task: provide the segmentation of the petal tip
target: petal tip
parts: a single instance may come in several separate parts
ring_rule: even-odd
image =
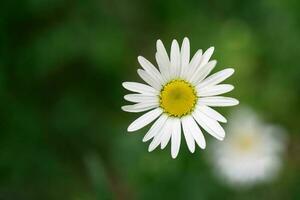
[[[139,62],[141,62],[143,58],[143,56],[139,55],[137,58]]]
[[[235,69],[233,68],[228,68],[228,72],[229,70],[232,75],[235,71]]]
[[[156,42],[156,46],[158,50],[159,48],[159,47],[163,46],[162,40],[160,39],[159,38]]]
[[[122,86],[126,89],[126,88],[128,84],[128,82],[122,82]]]
[[[131,126],[130,125],[127,129],[128,132],[133,132],[137,130],[133,127]]]
[[[174,39],[172,40],[171,49],[172,47],[174,48],[177,47],[175,48],[179,47],[179,45],[176,39]]]
[[[211,51],[211,53],[213,53],[215,49],[215,48],[216,47],[212,46],[208,48],[207,51]]]
[[[151,152],[155,149],[153,147],[149,146],[148,148],[148,152]],[[150,143],[150,145],[151,145],[151,144]]]
[[[216,65],[217,64],[217,60],[211,60],[210,63],[211,61],[212,65]]]

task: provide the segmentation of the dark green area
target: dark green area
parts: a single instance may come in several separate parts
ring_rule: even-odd
[[[231,199],[300,199],[299,123],[300,119],[300,65],[298,60],[300,51],[300,2],[296,0],[284,0],[242,1],[238,0],[218,1],[202,1],[156,0],[148,1],[126,0],[32,0],[8,1],[0,2],[0,200],[46,200],[59,199],[70,200],[119,199]],[[284,126],[289,134],[290,142],[283,169],[278,178],[272,183],[257,186],[249,190],[236,191],[219,182],[211,173],[211,168],[205,160],[205,155],[210,153],[199,149],[193,154],[188,153],[184,140],[177,160],[171,158],[169,149],[147,153],[147,144],[140,142],[147,128],[136,133],[128,134],[126,128],[138,115],[121,112],[120,108],[125,102],[122,96],[127,92],[120,86],[123,80],[139,81],[136,71],[138,65],[136,57],[142,55],[154,62],[156,40],[161,38],[169,48],[173,37],[181,41],[185,36],[189,36],[193,53],[199,48],[206,49],[211,46],[217,47],[213,57],[218,60],[217,70],[230,66],[236,69],[235,75],[229,81],[237,87],[230,95],[239,99],[242,104],[251,106],[260,113],[265,120]],[[221,109],[226,114],[231,108]],[[207,141],[214,140],[206,134]]]

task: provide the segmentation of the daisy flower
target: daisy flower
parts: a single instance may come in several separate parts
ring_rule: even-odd
[[[153,64],[143,57],[139,55],[138,60],[142,68],[137,70],[138,75],[144,80],[146,84],[134,82],[123,82],[122,86],[133,93],[124,96],[125,100],[136,104],[123,106],[122,110],[135,113],[148,111],[131,123],[128,128],[128,132],[136,131],[155,121],[142,140],[145,142],[152,139],[148,150],[150,152],[160,145],[163,150],[171,139],[171,156],[176,159],[180,147],[182,131],[189,149],[193,153],[195,150],[195,141],[202,150],[206,147],[206,142],[200,127],[219,140],[223,140],[225,136],[225,132],[219,122],[226,122],[226,118],[210,107],[225,106],[233,106],[239,104],[238,100],[229,97],[217,96],[231,91],[234,87],[228,84],[219,84],[233,74],[234,70],[230,68],[225,69],[207,77],[216,65],[216,60],[209,61],[215,48],[211,47],[203,53],[201,49],[197,51],[190,61],[190,44],[188,38],[184,38],[181,48],[176,40],[173,40],[171,47],[171,52],[169,56],[161,40],[158,40],[156,45],[157,49],[155,56],[158,66],[158,70]]]
[[[235,187],[239,186],[244,187],[254,185],[255,183],[266,182],[275,177],[279,170],[282,164],[282,154],[286,146],[286,142],[283,131],[280,127],[262,122],[250,108],[242,108],[236,111],[232,116],[227,128],[228,135],[225,141],[220,144],[214,144],[211,153],[209,157],[214,164],[216,173],[231,185]]]

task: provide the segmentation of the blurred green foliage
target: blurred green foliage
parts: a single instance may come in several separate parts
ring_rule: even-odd
[[[21,0],[19,1],[1,1],[0,6],[0,152],[0,199],[10,200],[57,199],[85,200],[100,199],[300,199],[300,161],[299,156],[300,86],[299,82],[300,70],[298,59],[300,50],[300,2],[296,0],[229,1],[164,0],[141,1],[135,0]],[[125,93],[121,86],[121,82],[127,80],[139,80],[135,72],[138,65],[136,57],[141,54],[154,62],[155,41],[160,38],[169,47],[173,38],[182,40],[184,36],[189,36],[193,53],[198,48],[206,49],[210,46],[216,46],[214,58],[218,60],[217,70],[230,66],[236,68],[236,73],[230,80],[237,88],[231,94],[245,104],[252,106],[268,121],[280,124],[286,128],[289,134],[290,142],[283,171],[275,182],[255,187],[249,190],[236,191],[218,182],[211,172],[211,168],[205,161],[205,155],[210,153],[199,149],[194,154],[190,155],[183,141],[179,157],[172,161],[169,150],[147,153],[147,145],[140,142],[147,129],[131,134],[126,133],[127,126],[137,115],[120,112],[120,108],[125,102],[122,97]],[[226,113],[231,109],[221,109]],[[213,139],[206,135],[208,141]]]

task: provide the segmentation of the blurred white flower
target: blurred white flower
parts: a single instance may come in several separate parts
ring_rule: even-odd
[[[277,175],[282,163],[282,153],[284,152],[286,144],[286,138],[283,129],[277,126],[269,124],[265,124],[253,111],[248,108],[241,108],[232,115],[228,126],[227,133],[228,133],[225,141],[217,144],[215,143],[212,149],[213,154],[210,158],[215,167],[216,173],[228,183],[235,187],[242,186],[240,187],[245,187],[253,185],[257,183],[270,181]]]
[[[148,85],[134,82],[124,82],[123,87],[136,94],[130,94],[123,96],[127,100],[136,104],[121,107],[124,111],[137,113],[148,111],[129,125],[128,130],[130,132],[138,130],[156,120],[143,139],[144,142],[153,139],[149,146],[149,151],[153,151],[156,147],[160,146],[163,150],[171,140],[171,154],[173,158],[177,157],[179,151],[181,139],[181,126],[189,149],[193,153],[195,150],[195,141],[200,148],[204,149],[206,145],[200,126],[210,134],[222,141],[225,136],[225,132],[219,122],[227,122],[224,117],[210,107],[222,106],[231,106],[239,104],[238,100],[229,97],[217,96],[233,90],[234,86],[227,84],[219,84],[235,72],[232,68],[222,70],[208,77],[207,77],[216,65],[216,60],[209,61],[215,48],[211,47],[203,53],[199,49],[190,61],[190,44],[188,38],[184,38],[181,48],[176,40],[172,41],[170,56],[168,56],[167,52],[161,40],[157,40],[157,51],[155,55],[159,70],[151,63],[143,57],[139,56],[138,60],[143,69],[138,69],[137,73]]]

